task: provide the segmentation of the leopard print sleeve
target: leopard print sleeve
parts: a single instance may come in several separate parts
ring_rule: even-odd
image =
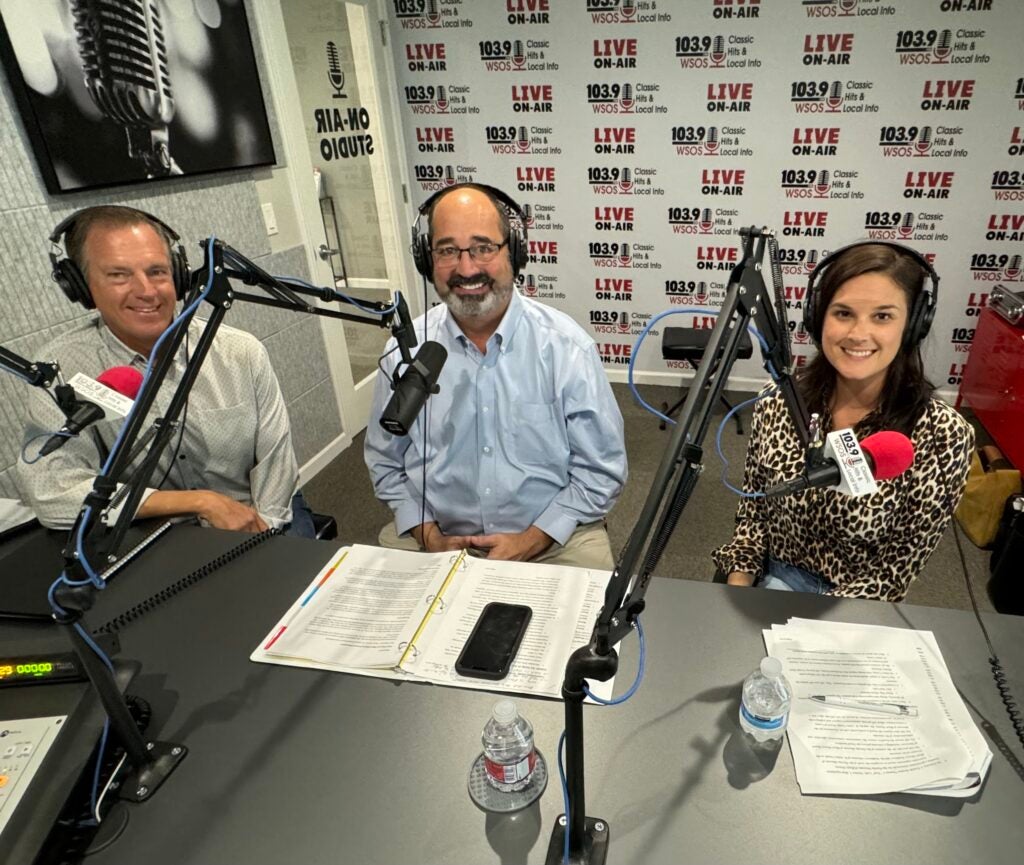
[[[835,588],[832,593],[838,596],[876,598],[898,602],[905,597],[911,583],[921,571],[950,523],[965,487],[975,440],[973,427],[946,403],[933,399],[925,414],[914,429],[915,456],[907,491],[888,535],[872,557],[872,561]]]
[[[768,540],[766,527],[767,511],[763,498],[741,498],[736,513],[736,527],[731,541],[712,552],[712,559],[725,575],[738,570],[750,574],[756,579],[761,575],[763,562],[768,549]],[[772,437],[765,432],[773,427],[771,417],[776,413],[778,400],[769,398],[758,401],[754,409],[745,461],[743,490],[748,493],[764,491],[768,485],[764,469],[763,450]]]

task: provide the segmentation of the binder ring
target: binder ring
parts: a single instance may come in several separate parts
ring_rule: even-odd
[[[411,651],[413,658],[417,658],[420,653],[415,644],[411,644],[407,641],[403,641],[398,644],[398,649],[404,653],[406,650]]]
[[[429,606],[437,600],[436,612],[444,612],[446,607],[444,598],[439,598],[436,594],[431,594],[426,597],[424,603]]]

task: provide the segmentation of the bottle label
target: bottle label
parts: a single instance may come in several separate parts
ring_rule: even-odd
[[[757,715],[750,712],[745,705],[741,704],[740,711],[743,718],[750,724],[755,727],[765,730],[773,730],[785,727],[788,716],[788,712],[775,717],[766,717]]]
[[[533,772],[536,761],[536,753],[534,749],[529,754],[518,762],[507,764],[500,764],[485,757],[484,763],[486,771],[492,779],[501,784],[511,784],[529,778]]]

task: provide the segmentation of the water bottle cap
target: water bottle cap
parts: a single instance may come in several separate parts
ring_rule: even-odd
[[[492,718],[499,723],[505,724],[510,723],[518,717],[518,712],[515,702],[511,700],[506,699],[496,702],[492,709]]]
[[[780,660],[772,657],[764,657],[760,664],[760,670],[763,676],[767,678],[777,678],[782,674],[783,668]]]

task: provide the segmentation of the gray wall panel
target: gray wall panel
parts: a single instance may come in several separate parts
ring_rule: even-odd
[[[17,114],[13,94],[5,74],[0,74],[0,151],[3,157],[0,161],[0,210],[4,211],[41,203],[46,199],[40,174],[31,153],[23,126]]]
[[[341,428],[341,421],[330,381],[326,380],[293,401],[289,406],[289,413],[292,427],[294,448],[300,465],[310,459],[337,435]]]

